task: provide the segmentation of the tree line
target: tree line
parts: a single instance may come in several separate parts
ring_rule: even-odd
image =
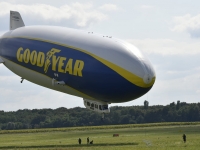
[[[115,106],[110,108],[111,113],[105,114],[105,118],[102,122],[101,118],[101,114],[89,110],[85,108],[78,107],[69,109],[63,107],[55,109],[32,109],[34,110],[25,109],[16,111],[12,111],[8,112],[0,111],[0,130],[28,129],[43,128],[55,128],[64,127],[87,126],[107,125],[128,124],[137,124],[146,123],[169,122],[190,122],[200,121],[200,103],[193,103],[191,104],[184,102],[177,101],[177,103],[173,102],[168,105],[164,106],[160,105],[153,106],[149,106],[149,102],[144,100],[144,106],[128,106],[130,107]]]

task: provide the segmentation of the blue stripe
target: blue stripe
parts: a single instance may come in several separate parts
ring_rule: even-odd
[[[135,85],[131,83],[125,79],[117,73],[94,58],[85,53],[70,48],[55,44],[34,40],[18,38],[8,38],[6,39],[2,39],[1,43],[2,47],[2,56],[20,65],[40,73],[43,73],[51,78],[55,78],[54,73],[58,73],[60,77],[56,79],[64,82],[69,86],[83,93],[99,100],[110,102],[123,102],[135,99],[141,96],[147,92],[151,89],[151,87],[147,88],[142,88]],[[47,73],[44,72],[44,67],[39,67],[35,65],[35,66],[30,63],[19,62],[16,57],[16,54],[19,47],[27,48],[31,51],[35,50],[38,52],[40,51],[45,53],[49,52],[53,48],[61,50],[60,52],[55,54],[57,56],[66,57],[67,59],[71,58],[74,60],[80,60],[84,61],[84,67],[82,71],[82,77],[71,75],[67,73],[59,73],[52,70],[52,66],[50,65]],[[64,67],[67,64],[65,63]]]

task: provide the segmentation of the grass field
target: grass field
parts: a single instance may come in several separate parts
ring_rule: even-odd
[[[78,150],[127,150],[132,149],[147,150],[151,149],[153,150],[157,149],[158,150],[183,150],[181,149],[188,150],[192,149],[196,150],[200,149],[200,123],[190,123],[188,124],[184,123],[178,124],[174,123],[170,124],[164,124],[154,124],[132,125],[111,126],[89,127],[66,128],[52,129],[17,130],[15,131],[0,131],[0,149],[32,149],[30,150],[39,149],[45,150],[47,149],[56,150],[54,149],[61,150],[67,149]],[[88,137],[95,142],[93,145],[86,145],[86,139]],[[184,132],[187,137],[187,142],[183,144],[182,136]],[[78,138],[82,138],[82,143],[80,146],[78,143]],[[119,134],[119,137],[113,137],[113,134]]]

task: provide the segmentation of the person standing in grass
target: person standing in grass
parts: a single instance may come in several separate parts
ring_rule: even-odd
[[[87,144],[89,144],[89,136],[87,139]]]
[[[187,135],[183,134],[183,140],[185,144],[186,142],[186,136]]]
[[[79,137],[78,141],[80,145],[81,143],[81,139]]]

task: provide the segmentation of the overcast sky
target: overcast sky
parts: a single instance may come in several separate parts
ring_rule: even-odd
[[[127,0],[123,1],[119,0],[94,0],[90,1],[78,0],[61,0],[57,1],[53,0],[0,0],[0,36],[9,30],[9,14],[10,10],[18,11],[20,12],[26,26],[35,25],[51,25],[69,27],[113,36],[122,39],[131,43],[144,52],[153,65],[156,72],[156,81],[152,89],[145,95],[138,99],[126,103],[112,104],[112,106],[122,106],[143,105],[144,100],[148,100],[150,105],[166,105],[174,101],[180,100],[181,102],[194,103],[200,102],[200,10],[199,12],[200,1],[196,0],[191,1],[187,0],[150,0],[144,0],[140,1],[136,0]],[[0,110],[9,111],[13,111],[26,108],[30,109],[51,108],[65,107],[70,108],[79,106],[84,107],[82,98],[80,98],[48,89],[29,82],[25,80],[22,85],[20,82],[20,77],[14,74],[2,64],[0,66]]]

